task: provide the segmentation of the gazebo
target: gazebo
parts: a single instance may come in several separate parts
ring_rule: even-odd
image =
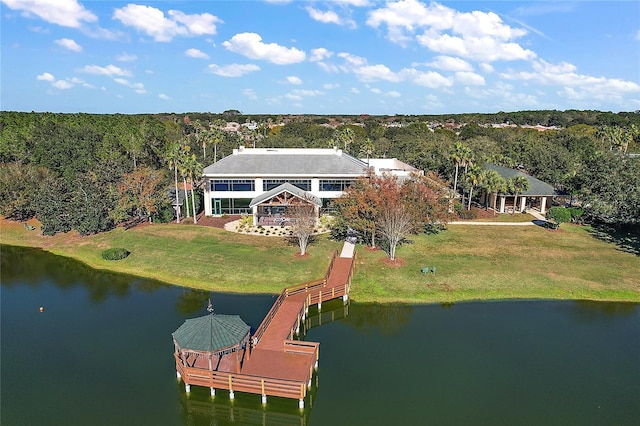
[[[249,355],[250,349],[249,341],[250,337],[250,327],[237,315],[217,315],[212,312],[207,315],[198,318],[188,319],[172,334],[174,343],[177,376],[181,378],[180,372],[186,368],[203,370],[203,374],[215,371],[233,373],[240,372],[244,357]],[[185,382],[185,390],[190,392],[190,378],[182,377]],[[210,392],[214,393],[213,386]]]

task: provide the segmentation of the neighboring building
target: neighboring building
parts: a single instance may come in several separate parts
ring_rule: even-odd
[[[358,178],[366,174],[368,168],[372,167],[377,174],[389,173],[401,176],[420,171],[395,159],[375,159],[361,160],[344,153],[339,149],[267,148],[249,148],[241,147],[234,150],[232,154],[205,168],[203,172],[204,182],[204,206],[206,215],[239,214],[253,214],[255,224],[267,223],[284,216],[287,206],[302,200],[311,205],[319,212],[321,208],[327,208],[330,201],[342,195],[343,191]]]
[[[504,213],[507,206],[516,206],[516,211],[521,212],[528,208],[538,209],[543,214],[545,213],[548,205],[550,205],[552,196],[559,195],[552,186],[538,179],[520,171],[500,166],[490,163],[486,163],[485,168],[488,170],[494,170],[506,180],[518,176],[523,176],[529,181],[529,189],[518,195],[518,200],[515,200],[513,195],[501,193],[488,195],[491,197],[489,205],[495,205],[498,212]],[[486,191],[483,190],[481,197],[481,203],[485,203]]]

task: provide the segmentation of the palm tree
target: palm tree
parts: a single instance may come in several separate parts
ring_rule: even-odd
[[[340,129],[336,130],[334,134],[334,138],[337,143],[344,143],[344,152],[347,153],[348,146],[354,142],[355,138],[355,133],[351,128],[347,127],[341,127]]]
[[[375,151],[375,147],[373,141],[372,142],[370,138],[367,138],[360,148],[360,155],[366,154],[367,161],[367,165],[369,165],[369,161],[371,154]]]
[[[197,222],[197,216],[195,208],[195,198],[194,194],[195,180],[195,176],[202,171],[202,166],[197,160],[195,154],[185,156],[182,162],[182,168],[184,173],[189,177],[189,181],[191,186],[191,200],[193,215],[193,219],[195,225]],[[186,192],[186,185],[185,190]]]
[[[165,156],[170,170],[174,171],[175,194],[176,210],[176,223],[180,223],[180,208],[178,204],[179,199],[178,188],[178,170],[180,161],[182,154],[182,148],[178,141],[170,144],[168,148]]]
[[[484,187],[486,192],[485,207],[488,211],[489,202],[489,198],[492,194],[497,193],[503,190],[506,184],[506,182],[504,178],[498,174],[498,172],[494,170],[485,170],[481,177],[481,183]],[[495,198],[493,207],[495,216],[496,204],[497,197]]]
[[[460,142],[456,142],[450,154],[450,159],[454,161],[455,164],[454,191],[457,191],[457,184],[458,180],[459,168],[462,164],[466,168],[471,161],[471,150]]]
[[[468,206],[467,210],[470,210],[473,192],[473,189],[480,183],[479,176],[479,171],[474,168],[469,172],[465,174],[465,186],[469,189],[468,202]]]
[[[514,194],[514,202],[513,209],[514,213],[516,212],[518,195],[523,192],[529,189],[529,181],[523,176],[515,176],[507,180],[507,187],[510,192]]]

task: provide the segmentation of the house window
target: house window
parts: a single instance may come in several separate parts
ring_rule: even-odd
[[[225,198],[221,198],[220,201],[220,214],[231,214],[235,215],[240,214],[251,214],[252,210],[249,206],[251,199],[241,199]],[[219,212],[214,212],[215,215]]]
[[[263,182],[263,190],[268,191],[277,187],[285,183],[288,183],[297,187],[305,191],[311,191],[311,180],[296,180],[274,179],[264,179]]]
[[[320,180],[320,191],[343,191],[352,184],[353,181],[348,179],[333,179],[331,180]]]
[[[227,179],[216,179],[211,181],[211,191],[234,191],[238,192],[245,191],[255,191],[255,180]]]

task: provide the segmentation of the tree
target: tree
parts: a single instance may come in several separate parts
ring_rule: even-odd
[[[367,138],[360,148],[360,153],[359,151],[360,156],[366,155],[367,163],[368,166],[369,164],[369,160],[371,155],[375,150],[375,146],[371,139]]]
[[[0,214],[10,219],[22,221],[27,220],[35,216],[36,212],[34,206],[35,199],[37,196],[39,184],[49,176],[53,178],[51,172],[46,168],[29,165],[25,165],[18,163],[10,163],[8,164],[0,164]]]
[[[341,126],[341,127],[335,130],[333,137],[334,141],[339,144],[343,144],[343,149],[346,154],[348,152],[348,148],[355,140],[355,134],[353,130],[349,127],[345,126]]]
[[[529,189],[529,181],[523,176],[515,176],[507,180],[507,187],[510,192],[514,195],[514,203],[513,208],[514,214],[517,209],[517,205],[518,195],[525,191]]]
[[[363,237],[369,244],[372,248],[376,247],[375,236],[376,238],[376,219],[380,203],[378,190],[379,184],[378,177],[369,170],[366,176],[359,178],[343,192],[343,195],[333,201],[337,219],[334,224],[334,229],[339,230],[341,232],[350,227],[360,232]]]
[[[382,209],[378,217],[378,229],[381,236],[388,244],[388,255],[391,260],[395,260],[397,245],[405,238],[414,231],[415,225],[411,215],[406,207],[403,203],[388,205]]]
[[[180,207],[178,204],[179,200],[178,185],[178,175],[179,163],[181,159],[182,154],[182,150],[181,145],[177,142],[172,142],[169,146],[166,152],[165,157],[168,165],[171,170],[174,171],[175,202],[176,204],[176,223],[180,223]]]
[[[471,210],[471,204],[473,193],[474,188],[479,185],[480,181],[479,174],[478,170],[474,169],[467,173],[466,172],[464,182],[466,189],[467,187],[469,191],[468,196],[468,206],[467,210]]]
[[[567,222],[571,221],[572,217],[570,210],[566,208],[562,207],[553,207],[548,210],[546,214],[546,218],[551,221],[554,225],[554,229],[558,229],[561,224]]]
[[[493,195],[505,190],[506,184],[506,180],[501,176],[494,170],[485,170],[481,176],[480,183],[485,189],[486,194],[485,199],[485,207],[488,211],[489,202],[489,198]],[[496,207],[497,195],[494,199],[494,206],[493,204],[494,216],[497,209]]]
[[[632,224],[640,224],[640,160],[636,158],[628,158],[618,151],[605,151],[596,156],[585,164],[584,169],[576,179],[576,185],[585,210],[585,216],[595,222],[617,225]]]
[[[195,204],[194,188],[196,184],[195,181],[195,176],[200,174],[202,170],[202,166],[197,160],[195,154],[185,156],[182,161],[182,169],[188,178],[191,186],[191,201],[192,205],[193,217],[194,224],[197,223],[197,214]],[[184,199],[188,202],[187,197]],[[186,191],[186,185],[185,188]]]
[[[314,206],[311,199],[304,199],[287,207],[287,216],[290,220],[290,229],[292,233],[292,237],[297,241],[301,256],[305,255],[307,248],[316,225],[317,217],[318,217]]]
[[[135,170],[124,175],[122,181],[117,185],[118,200],[118,204],[111,214],[112,218],[118,222],[131,218],[141,218],[146,217],[150,219],[151,215],[156,212],[159,205],[164,202],[166,198],[164,194],[164,178],[161,172],[142,165]]]
[[[457,188],[459,169],[460,166],[467,166],[471,160],[472,155],[471,150],[460,142],[456,142],[453,148],[450,153],[450,159],[454,161],[455,167],[454,185],[453,187],[454,191],[457,191]]]

